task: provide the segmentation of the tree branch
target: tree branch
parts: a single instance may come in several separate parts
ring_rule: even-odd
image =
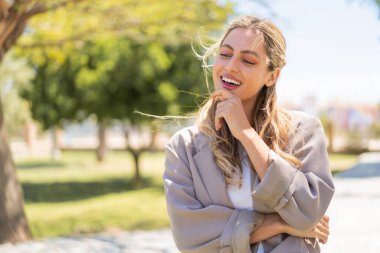
[[[0,0],[0,20],[6,18],[8,15],[8,10],[10,6],[7,4],[8,3],[4,1],[6,0]]]
[[[65,6],[71,3],[77,3],[82,2],[87,0],[66,0],[61,2],[53,4],[49,6],[48,6],[40,2],[35,3],[31,8],[31,9],[26,12],[25,15],[27,15],[29,17],[39,14],[54,10]]]
[[[24,44],[16,44],[15,46],[25,49],[36,48],[52,47],[56,47],[61,46],[67,42],[84,41],[89,40],[89,35],[95,33],[95,30],[90,30],[85,32],[73,35],[74,36],[67,37],[59,40],[53,41],[47,41],[42,43]]]

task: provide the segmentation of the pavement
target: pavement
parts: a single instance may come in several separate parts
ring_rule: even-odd
[[[178,253],[170,232],[167,228],[166,230],[148,231],[120,232],[112,234],[100,234],[82,237],[70,237],[48,238],[43,240],[26,242],[14,245],[10,244],[0,245],[0,252],[3,253]]]
[[[330,234],[328,243],[321,246],[323,253],[356,253],[360,252],[371,253],[380,253],[380,172],[380,153],[376,154],[369,154],[362,156],[359,164],[335,177],[334,180],[336,188],[336,192],[327,212],[330,217]],[[170,231],[166,229],[167,230],[122,232],[110,234],[100,234],[81,237],[70,237],[50,238],[39,241],[34,241],[22,243],[15,245],[8,244],[4,245],[0,245],[0,253],[178,253],[172,238]]]

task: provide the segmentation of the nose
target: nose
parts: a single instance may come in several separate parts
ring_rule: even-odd
[[[229,63],[226,63],[225,68],[228,72],[237,72],[238,70],[238,65],[237,67],[238,61],[236,58],[229,58],[231,59],[227,62]]]

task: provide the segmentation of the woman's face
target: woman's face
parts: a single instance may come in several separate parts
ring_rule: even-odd
[[[213,80],[215,88],[216,89],[224,88],[229,90],[239,97],[242,100],[243,104],[253,106],[256,100],[258,94],[262,87],[269,81],[271,73],[266,62],[267,57],[264,46],[261,42],[258,46],[255,41],[260,34],[256,34],[256,30],[237,28],[231,31],[225,38],[220,47],[213,66]]]

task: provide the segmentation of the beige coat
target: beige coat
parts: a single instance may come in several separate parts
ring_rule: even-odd
[[[289,224],[294,227],[305,230],[312,228],[324,215],[333,196],[334,188],[332,177],[329,167],[324,134],[320,121],[316,118],[301,112],[292,111],[292,121],[297,130],[289,142],[289,147],[293,154],[302,161],[302,170],[296,169],[284,159],[272,152],[270,156],[270,167],[261,182],[255,172],[251,173],[253,207],[254,211],[235,209],[228,196],[227,189],[222,173],[216,164],[209,146],[209,139],[194,126],[182,129],[174,135],[166,145],[166,155],[164,181],[167,205],[173,236],[176,244],[181,252],[207,253],[226,252],[245,253],[256,252],[258,244],[250,245],[249,240],[250,233],[256,229],[263,220],[263,213],[272,213],[276,212]],[[281,234],[262,242],[265,252],[280,253],[290,253],[321,252],[317,241]]]

